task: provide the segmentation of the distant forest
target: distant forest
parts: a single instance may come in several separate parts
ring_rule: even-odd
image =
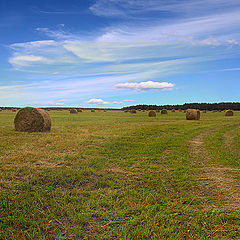
[[[182,105],[138,105],[121,108],[124,110],[134,109],[149,110],[158,110],[165,109],[169,110],[173,109],[178,110],[182,109],[183,110],[190,109],[209,110],[209,111],[214,110],[229,110],[227,109],[236,110],[240,110],[240,103],[238,102],[224,102],[220,103],[186,103]]]

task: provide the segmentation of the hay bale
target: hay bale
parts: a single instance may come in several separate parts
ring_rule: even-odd
[[[171,112],[175,112],[175,109],[172,109]]]
[[[200,111],[196,109],[187,109],[186,112],[186,120],[200,120]]]
[[[182,109],[180,109],[177,111],[182,112]]]
[[[166,109],[162,109],[161,112],[161,114],[167,114],[168,113]]]
[[[15,129],[16,131],[25,132],[49,132],[51,129],[51,119],[49,115],[45,110],[31,107],[26,107],[20,110],[19,110],[15,117],[14,121]]]
[[[201,112],[205,113],[208,111],[204,110]]]
[[[150,112],[149,110],[148,116],[151,117],[156,117],[156,112],[152,110]]]
[[[82,110],[81,109],[77,109],[77,112],[82,112]]]
[[[226,116],[233,116],[234,114],[232,110],[226,110],[225,115]]]
[[[17,110],[16,109],[12,109],[12,112],[16,112]]]
[[[78,113],[77,109],[71,109],[69,110],[70,114],[77,114]]]
[[[95,112],[95,110],[93,109],[91,109],[91,112]]]
[[[131,109],[130,112],[130,113],[135,114],[137,113],[135,109]]]

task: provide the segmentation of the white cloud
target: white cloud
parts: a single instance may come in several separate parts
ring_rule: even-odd
[[[100,105],[111,104],[108,102],[106,102],[101,99],[89,99],[91,100],[87,101],[87,103],[92,104]]]
[[[131,99],[126,99],[122,101],[125,102],[131,102],[136,101]]]
[[[147,82],[133,83],[123,83],[117,84],[116,83],[115,88],[122,89],[130,89],[139,91],[146,90],[161,90],[172,89],[174,86],[174,84],[166,82],[161,82],[145,81]]]

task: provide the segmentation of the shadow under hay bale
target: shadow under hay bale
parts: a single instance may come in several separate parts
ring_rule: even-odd
[[[233,116],[234,114],[232,110],[228,110],[225,112],[225,116]]]
[[[77,109],[70,109],[69,112],[71,114],[78,114],[78,113]]]
[[[168,113],[166,109],[162,109],[161,112],[161,114],[167,114]]]
[[[15,117],[14,121],[15,129],[16,131],[25,132],[49,132],[51,129],[51,119],[49,115],[45,110],[30,107],[26,107],[20,110],[19,110]]]
[[[200,120],[200,111],[196,109],[187,109],[186,112],[186,120]]]
[[[156,117],[156,112],[152,110],[150,112],[149,110],[148,116],[151,117]]]

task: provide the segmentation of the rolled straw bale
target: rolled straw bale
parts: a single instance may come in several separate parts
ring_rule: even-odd
[[[130,112],[130,113],[135,114],[137,113],[135,109],[131,109]]]
[[[148,116],[151,117],[156,117],[156,112],[152,110],[150,112],[149,110]]]
[[[187,109],[186,112],[186,120],[200,120],[200,111],[196,109]]]
[[[168,113],[166,109],[162,109],[161,112],[161,114],[167,114]]]
[[[15,117],[14,121],[15,129],[16,131],[25,132],[49,132],[51,129],[51,119],[49,115],[45,110],[31,107],[26,107],[20,110],[19,110]]]
[[[225,111],[225,116],[233,116],[234,114],[232,110],[229,110]]]
[[[70,114],[78,114],[78,113],[77,109],[73,109],[73,108],[69,110]]]

